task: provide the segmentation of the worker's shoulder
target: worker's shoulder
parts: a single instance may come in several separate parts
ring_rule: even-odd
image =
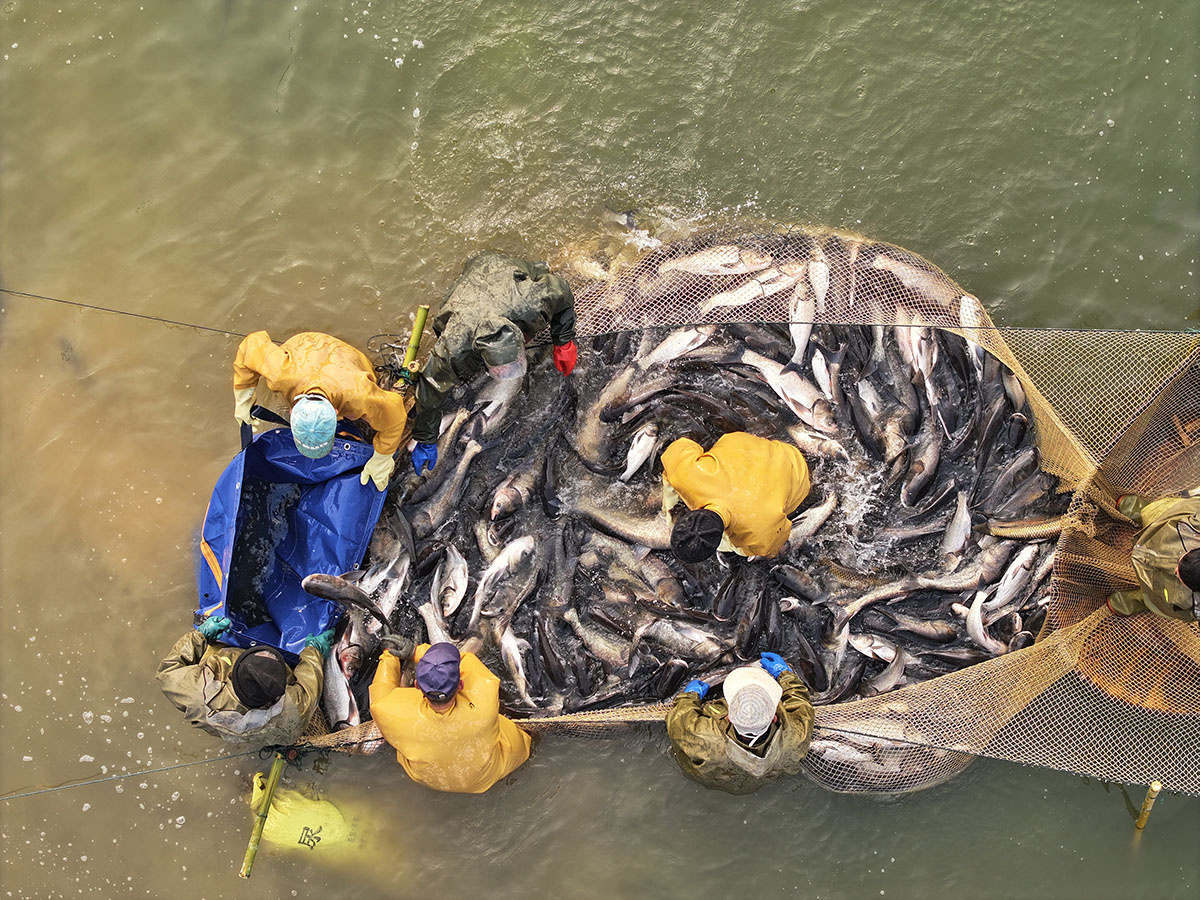
[[[726,433],[719,438],[710,450],[709,453],[732,452],[748,454],[785,454],[798,457],[803,461],[803,454],[793,443],[758,436],[743,431]]]
[[[1150,502],[1141,509],[1141,521],[1146,525],[1169,519],[1180,519],[1200,515],[1200,497],[1164,497]]]
[[[499,683],[499,678],[472,652],[468,651],[461,654],[460,663],[460,670],[464,677],[471,675],[478,679],[491,679]]]
[[[754,435],[744,431],[724,433],[714,444],[709,453],[717,452],[721,450],[750,451],[762,452],[770,449],[774,446],[786,447],[791,445],[770,439]]]

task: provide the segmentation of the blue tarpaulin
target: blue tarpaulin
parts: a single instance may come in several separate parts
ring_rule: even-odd
[[[234,459],[218,479],[207,510],[199,543],[198,582],[200,616],[229,616],[233,625],[221,638],[222,642],[243,648],[260,644],[273,645],[294,659],[302,649],[305,637],[334,626],[343,611],[337,604],[310,595],[301,588],[301,579],[311,573],[342,574],[361,564],[386,496],[371,483],[360,485],[361,469],[373,452],[372,445],[340,434],[330,454],[316,461],[297,452],[289,429],[281,428],[259,434]]]

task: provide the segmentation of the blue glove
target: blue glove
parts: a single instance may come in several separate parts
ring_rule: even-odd
[[[794,670],[790,666],[779,654],[771,652],[762,652],[760,660],[760,665],[768,674],[777,679],[784,672],[790,672],[794,674]]]
[[[709,686],[704,680],[694,679],[686,685],[681,693],[694,693],[702,700],[709,690]]]
[[[307,636],[304,641],[304,647],[312,647],[317,648],[323,658],[329,655],[335,632],[332,628],[319,634]]]
[[[415,473],[419,475],[426,466],[431,472],[436,465],[437,459],[437,446],[433,443],[418,442],[412,452],[411,458]]]

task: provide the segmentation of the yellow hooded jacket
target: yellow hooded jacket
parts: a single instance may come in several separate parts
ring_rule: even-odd
[[[321,394],[332,404],[340,418],[348,420],[364,419],[377,433],[372,443],[379,454],[392,455],[398,450],[405,429],[407,414],[402,395],[379,387],[373,366],[363,353],[343,341],[323,333],[307,332],[295,335],[279,346],[274,344],[265,330],[249,334],[240,344],[234,364],[234,391],[255,387],[261,377],[271,391],[283,396],[290,407],[295,398],[306,393]]]
[[[462,685],[451,708],[441,713],[434,710],[418,687],[400,687],[402,662],[390,652],[383,652],[370,691],[370,710],[386,741],[397,750],[397,759],[412,779],[436,790],[464,793],[482,793],[528,760],[531,742],[528,734],[499,712],[499,681],[472,652],[462,653],[460,666]],[[417,646],[414,663],[429,649],[429,643]]]
[[[772,557],[778,554],[788,539],[791,525],[787,517],[808,495],[811,485],[807,464],[801,452],[792,445],[739,432],[722,435],[707,453],[697,442],[687,438],[677,439],[668,446],[661,456],[664,479],[690,509],[709,509],[719,514],[725,525],[725,537],[735,550],[743,555]],[[664,492],[664,508],[674,499]]]

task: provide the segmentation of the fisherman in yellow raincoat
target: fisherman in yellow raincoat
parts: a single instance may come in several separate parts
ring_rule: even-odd
[[[529,759],[530,736],[499,712],[499,681],[472,652],[461,653],[453,643],[422,644],[411,654],[416,663],[415,687],[401,687],[401,669],[407,653],[388,638],[370,689],[370,710],[383,736],[397,752],[397,759],[413,780],[439,791],[481,794]]]
[[[1108,606],[1116,613],[1129,615],[1146,610],[1158,616],[1189,621],[1200,619],[1200,496],[1173,497],[1151,500],[1133,495],[1126,495],[1118,499],[1118,510],[1141,528],[1135,538],[1131,556],[1140,586],[1135,589],[1115,592],[1108,597]]]
[[[219,643],[220,636],[232,624],[228,617],[210,617],[180,638],[159,665],[155,678],[166,697],[183,713],[190,724],[230,743],[254,743],[261,746],[292,743],[303,734],[321,697],[324,680],[324,657],[328,655],[334,631],[308,636],[295,669],[289,667],[278,650],[269,646],[240,649]]]
[[[739,432],[724,434],[707,452],[694,440],[679,437],[662,452],[663,486],[662,510],[667,515],[681,499],[690,510],[677,518],[671,534],[671,548],[683,562],[699,562],[719,551],[730,551],[745,556],[776,557],[787,541],[791,527],[788,516],[804,501],[811,488],[808,466],[800,450],[792,445]]]
[[[332,449],[338,418],[349,420],[364,419],[375,431],[373,456],[365,463],[360,480],[364,486],[371,479],[379,491],[385,490],[394,467],[394,457],[404,433],[407,417],[403,396],[380,387],[373,366],[363,353],[341,340],[322,333],[306,332],[295,335],[277,347],[265,330],[249,334],[240,344],[234,364],[235,419],[248,425],[255,388],[261,378],[272,392],[281,395],[290,408],[290,424],[297,449],[308,458],[321,459]]]
[[[735,794],[752,793],[771,778],[800,772],[810,743],[815,715],[806,686],[779,654],[764,652],[759,661],[733,670],[723,681],[723,698],[704,703],[710,685],[701,680],[693,680],[681,691],[666,719],[667,732],[678,763],[685,774],[705,786]]]

